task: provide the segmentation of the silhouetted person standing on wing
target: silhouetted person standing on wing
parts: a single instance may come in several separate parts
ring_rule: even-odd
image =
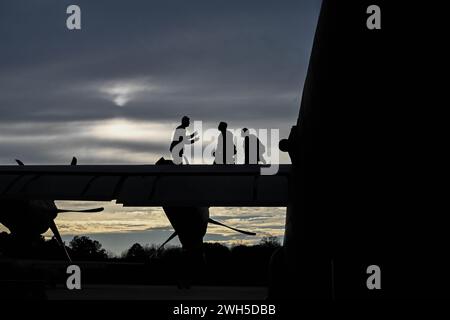
[[[215,159],[214,164],[235,164],[235,155],[237,152],[236,147],[233,140],[233,134],[227,130],[227,123],[223,122],[220,122],[218,128],[220,132],[218,139],[217,147],[214,153]]]
[[[188,144],[192,144],[200,139],[196,136],[197,132],[192,133],[194,134],[188,135],[186,133],[186,129],[190,124],[190,120],[188,116],[183,116],[181,123],[176,129],[174,133],[172,141],[169,149],[172,155],[173,162],[176,164],[182,164],[183,162],[184,147]]]
[[[265,147],[256,135],[252,134],[247,128],[242,128],[241,135],[244,139],[244,149],[245,157],[244,164],[257,164],[261,162],[263,164],[267,164],[263,156],[265,152]]]

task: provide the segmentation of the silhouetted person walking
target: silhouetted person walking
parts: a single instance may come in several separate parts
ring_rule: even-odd
[[[175,164],[182,164],[183,162],[184,147],[188,144],[192,144],[200,139],[196,136],[197,132],[192,133],[194,134],[188,135],[186,133],[186,129],[190,124],[190,120],[188,116],[183,116],[181,123],[176,129],[174,133],[172,141],[169,149],[172,155],[172,158]]]
[[[227,130],[227,123],[223,122],[220,122],[218,128],[220,132],[218,138],[218,142],[217,147],[214,154],[215,158],[214,164],[235,164],[235,155],[237,152],[236,147],[233,140],[233,134]]]
[[[265,152],[265,147],[256,135],[252,134],[247,128],[242,128],[241,135],[244,139],[244,157],[245,155],[244,162],[246,164],[256,164],[260,163],[267,164],[263,156]]]

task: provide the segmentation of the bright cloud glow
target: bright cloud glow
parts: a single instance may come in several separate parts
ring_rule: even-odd
[[[155,91],[158,87],[156,85],[152,84],[146,79],[125,80],[115,81],[109,82],[100,86],[99,90],[101,94],[105,95],[106,98],[110,100],[116,105],[120,107],[124,106],[129,102],[137,98],[142,93]]]
[[[122,119],[114,119],[93,123],[85,134],[94,137],[103,139],[121,141],[138,141],[161,142],[170,143],[172,136],[173,128],[175,128],[175,123],[170,126],[164,123],[148,122],[141,122]]]

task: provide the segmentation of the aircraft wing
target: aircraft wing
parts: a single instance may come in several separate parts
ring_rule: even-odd
[[[64,165],[36,166],[0,166],[0,201],[6,199],[74,200],[85,201],[114,201],[125,206],[286,206],[288,197],[288,177],[290,170],[290,165],[280,165],[278,174],[269,176],[260,174],[261,165],[190,165],[176,166],[154,165],[86,165],[68,166]]]

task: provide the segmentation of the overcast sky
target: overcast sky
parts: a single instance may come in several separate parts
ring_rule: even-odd
[[[204,128],[216,128],[219,121],[227,121],[230,128],[278,128],[282,137],[287,136],[298,115],[300,98],[320,6],[320,0],[277,1],[273,0],[234,0],[222,1],[172,0],[166,1],[126,0],[0,0],[0,164],[13,164],[16,157],[29,164],[61,164],[70,162],[72,156],[77,156],[80,163],[152,163],[162,155],[167,157],[172,131],[183,115],[189,115],[193,121],[202,119]],[[66,27],[66,8],[70,3],[81,6],[82,31],[69,31]],[[289,159],[283,154],[281,161],[286,163]]]

